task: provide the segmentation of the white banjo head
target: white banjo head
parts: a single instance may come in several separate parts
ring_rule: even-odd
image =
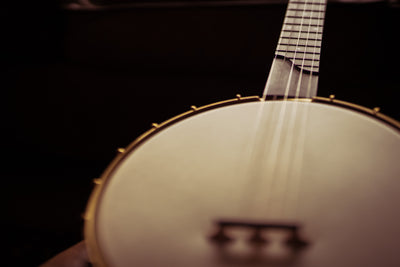
[[[397,204],[400,200],[400,135],[398,130],[370,116],[345,108],[313,102],[277,101],[258,101],[225,106],[209,110],[173,123],[142,141],[134,143],[110,166],[92,195],[86,216],[85,232],[91,258],[95,266],[136,266],[140,267],[167,266],[215,267],[230,266],[368,267],[377,266],[393,267],[400,266],[400,220]]]

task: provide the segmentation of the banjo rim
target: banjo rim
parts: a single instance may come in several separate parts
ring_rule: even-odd
[[[199,107],[191,106],[190,110],[169,119],[159,124],[153,123],[151,128],[138,137],[125,148],[117,148],[118,155],[111,161],[100,177],[93,180],[95,186],[89,198],[87,206],[83,216],[84,220],[84,237],[88,249],[90,260],[94,266],[108,266],[99,245],[96,234],[96,217],[99,205],[99,201],[112,173],[116,170],[120,163],[135,149],[154,135],[168,127],[176,123],[185,119],[204,112],[222,107],[243,103],[254,102],[270,101],[272,100],[265,100],[257,96],[242,97],[241,95],[236,95],[236,98],[218,102]],[[355,111],[374,118],[395,129],[400,133],[400,122],[388,116],[381,113],[378,107],[371,109],[363,106],[340,100],[335,99],[334,95],[330,95],[329,98],[324,97],[302,98],[290,98],[286,101],[311,102],[332,105]],[[284,101],[284,99],[278,99],[273,101]]]

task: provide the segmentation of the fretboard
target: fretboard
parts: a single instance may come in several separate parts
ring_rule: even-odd
[[[325,16],[326,4],[326,0],[289,0],[289,2],[274,59],[264,93],[264,97],[273,96],[296,97],[312,97],[316,95],[317,89],[319,67],[323,26]]]

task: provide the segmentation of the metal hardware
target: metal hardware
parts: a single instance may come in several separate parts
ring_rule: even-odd
[[[332,95],[328,98],[322,97],[314,97],[312,98],[312,102],[331,104],[363,113],[368,115],[373,116],[383,122],[397,129],[398,130],[400,130],[400,122],[381,113],[379,108],[370,109],[362,106],[343,101],[334,99],[334,95]]]
[[[295,224],[277,223],[259,223],[239,221],[218,221],[216,222],[218,229],[214,235],[210,236],[210,240],[220,246],[225,245],[230,242],[234,241],[234,238],[227,235],[225,230],[229,228],[241,228],[253,230],[252,236],[248,239],[249,244],[256,246],[261,246],[269,244],[269,240],[263,237],[262,233],[267,232],[273,230],[288,231],[290,234],[289,238],[284,242],[287,246],[294,250],[302,249],[309,243],[299,236],[299,230],[300,226]]]
[[[118,153],[122,153],[121,154],[125,152],[125,149],[123,148],[118,148],[117,151]]]
[[[100,185],[102,182],[103,181],[99,178],[95,178],[94,180],[93,178],[93,183],[97,185]]]

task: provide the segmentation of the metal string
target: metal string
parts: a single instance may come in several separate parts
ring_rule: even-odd
[[[284,100],[280,109],[273,108],[273,111],[263,116],[264,105],[261,105],[256,120],[255,129],[255,137],[251,146],[253,148],[247,153],[250,163],[247,173],[248,181],[252,192],[244,192],[244,197],[253,196],[253,204],[257,203],[256,191],[260,188],[264,188],[263,193],[263,198],[266,199],[265,211],[269,218],[274,214],[271,205],[274,204],[272,192],[282,193],[281,196],[286,195],[289,190],[288,183],[293,190],[295,196],[298,196],[301,172],[306,129],[306,125],[308,117],[308,109],[298,120],[297,108],[301,103],[294,102],[294,106],[290,115],[286,136],[282,138],[282,134],[287,115],[287,101],[289,97],[289,92],[293,77],[295,63],[299,49],[300,40],[304,35],[300,34],[303,26],[307,26],[305,22],[306,11],[310,3],[320,3],[319,1],[311,2],[304,0],[302,15],[297,38],[293,36],[293,32],[289,32],[288,41],[285,50],[284,56],[287,57],[289,49],[294,39],[296,43],[288,81],[285,88]],[[268,135],[267,138],[263,138],[262,134],[272,129],[265,129],[263,122],[267,119],[275,118],[274,113],[279,113],[277,124],[272,135]],[[299,78],[297,82],[295,97],[299,97],[306,57],[306,53],[303,53],[302,61]],[[287,214],[289,200],[283,196],[284,203],[275,203],[279,211],[284,210],[283,214]],[[307,36],[304,49],[308,48],[312,19],[310,14]],[[282,170],[277,168],[278,164],[281,160],[286,160],[289,164]],[[269,83],[270,79],[268,79],[263,94],[263,101],[268,95]],[[310,96],[312,75],[310,73],[307,89],[307,96]],[[311,71],[314,69],[316,48],[315,46],[311,65]],[[299,135],[294,137],[294,130],[299,127]],[[266,170],[266,176],[260,177],[261,172]],[[279,39],[279,44],[281,44],[283,32]],[[262,182],[266,182],[268,186],[262,186]],[[251,204],[248,200],[241,203]],[[318,18],[320,18],[322,12],[318,12]],[[275,72],[272,64],[271,73]],[[275,53],[276,60],[279,53]],[[286,14],[287,15],[289,11],[289,6]],[[274,104],[269,102],[264,104]],[[300,124],[296,126],[296,121]],[[292,144],[296,142],[296,147]],[[297,200],[298,197],[292,197]],[[287,21],[286,15],[284,20]],[[267,153],[267,157],[263,156]]]
[[[285,168],[282,177],[284,178],[281,187],[282,202],[282,209],[278,209],[285,216],[295,216],[297,213],[297,206],[299,202],[299,197],[302,175],[302,168],[304,149],[308,119],[309,107],[308,103],[301,103],[297,101],[293,103],[293,108],[292,108],[285,139],[288,143],[286,147],[288,151],[285,154],[287,158],[290,158],[290,164],[284,166]],[[307,91],[306,96],[310,96],[311,86],[311,81],[313,78],[312,72],[310,75],[304,75],[303,71],[305,68],[305,62],[310,61],[310,57],[306,57],[306,53],[303,53],[301,66],[301,70],[297,84],[295,97],[298,98],[300,94],[300,90],[303,80],[308,77],[308,83],[305,79],[304,83],[307,83]],[[314,12],[310,11],[308,28],[305,40],[304,52],[310,51],[309,50],[310,31],[312,30],[312,19]],[[311,73],[314,69],[315,65],[315,58],[317,55],[317,47],[314,47],[312,52],[311,67]],[[324,26],[321,22],[321,14],[324,12],[318,12],[316,31],[317,33],[320,26]],[[302,114],[298,114],[299,105],[303,105]],[[310,3],[324,3],[321,1],[313,1]],[[321,10],[319,9],[307,8],[307,10]],[[307,12],[303,12],[303,16],[307,16]],[[289,211],[290,207],[294,210]]]
[[[247,189],[243,193],[243,199],[248,201],[244,201],[240,202],[244,205],[240,210],[248,210],[255,207],[259,201],[255,196],[260,195],[264,198],[265,191],[263,190],[263,194],[257,194],[257,189],[264,188],[266,187],[262,185],[263,180],[261,175],[265,169],[267,170],[272,168],[265,168],[266,162],[268,166],[270,156],[265,157],[265,154],[271,154],[271,149],[268,144],[274,143],[273,137],[267,133],[275,131],[273,129],[269,129],[266,126],[276,115],[280,111],[274,109],[266,114],[264,112],[265,105],[271,104],[268,102],[261,105],[257,112],[257,116],[254,127],[254,139],[249,147],[251,148],[250,151],[246,151],[245,154],[249,162],[246,164],[247,168],[244,174],[247,178]],[[261,100],[265,102],[269,89],[271,80],[269,76],[266,82]],[[276,66],[274,63],[278,56],[278,52],[276,51],[270,73],[276,75],[274,69]],[[284,57],[286,57],[288,50],[288,46],[285,47]],[[248,200],[249,196],[253,196],[253,204]],[[278,44],[281,43],[282,37],[282,32],[278,42]],[[279,78],[280,80],[282,76],[282,72],[278,72]],[[285,15],[285,20],[288,13],[288,9]],[[271,188],[267,186],[266,188]]]
[[[293,59],[285,89],[282,105],[280,109],[277,125],[274,131],[270,149],[269,150],[269,156],[266,158],[268,171],[271,167],[271,172],[266,172],[269,174],[270,180],[269,186],[265,187],[269,190],[266,195],[267,199],[265,208],[268,215],[273,216],[277,216],[280,210],[279,205],[279,201],[274,201],[274,198],[278,199],[280,188],[284,188],[288,181],[288,168],[280,169],[278,171],[279,162],[284,162],[290,163],[290,149],[292,145],[293,137],[290,138],[282,136],[284,125],[288,121],[284,118],[287,117],[287,109],[289,94],[294,73],[295,65],[295,61],[297,57],[297,53],[299,46],[301,35],[301,30],[304,24],[304,15],[307,5],[307,4],[304,4],[297,38],[289,38],[288,44],[290,44],[290,40],[296,40]],[[294,131],[294,119],[295,115],[292,111],[292,119],[289,121],[292,126],[290,131]],[[288,48],[290,45],[286,45],[285,54],[285,58],[288,54]],[[274,206],[278,208],[275,215],[274,213]],[[289,21],[289,17],[286,17],[285,21]],[[299,79],[297,83],[301,84],[301,79]],[[292,33],[290,33],[290,37],[292,37]],[[297,91],[295,95],[299,95]],[[304,71],[301,68],[301,73]],[[288,7],[288,13],[289,11],[289,5]]]
[[[301,166],[303,155],[304,143],[305,135],[304,136],[305,128],[305,123],[307,123],[307,114],[299,114],[304,116],[299,116],[298,111],[299,105],[303,105],[305,103],[300,103],[296,101],[291,105],[293,105],[289,119],[285,140],[287,140],[286,151],[285,156],[291,160],[289,160],[290,164],[284,165],[283,177],[283,181],[281,184],[281,188],[280,192],[283,197],[280,211],[280,215],[287,216],[292,213],[289,212],[289,187],[293,184],[294,180],[299,180],[301,177]],[[310,11],[309,22],[307,26],[307,30],[305,44],[301,63],[300,72],[296,87],[295,98],[299,98],[303,79],[308,78],[304,74],[304,68],[308,49],[312,20],[312,11]],[[303,18],[307,16],[306,10],[313,8],[308,8],[307,2],[305,2],[302,14]],[[312,74],[308,75],[309,86],[311,85]],[[299,143],[303,144],[302,148],[296,147]],[[299,31],[303,31],[303,25],[300,25]],[[306,96],[309,96],[309,87],[307,90]],[[293,64],[294,65],[297,59],[295,56]],[[295,130],[298,131],[296,137],[295,134]],[[297,45],[295,51],[299,49]],[[300,39],[300,33],[299,35],[298,42]],[[313,71],[313,63],[311,69]],[[316,3],[312,1],[309,3]],[[295,126],[297,121],[297,127]]]
[[[293,152],[294,156],[289,176],[292,177],[291,182],[291,193],[289,193],[289,188],[287,188],[287,196],[292,198],[292,201],[285,197],[284,209],[286,214],[290,214],[292,216],[296,216],[298,212],[298,208],[300,201],[301,184],[302,176],[303,162],[302,160],[303,158],[307,127],[306,126],[308,122],[309,105],[307,105],[304,110],[304,115],[303,113],[300,119],[300,123],[299,135],[297,139],[297,146]],[[313,71],[316,63],[315,58],[317,54],[317,47],[314,47],[312,55],[311,64],[311,71]],[[317,32],[319,27],[322,27],[324,23],[321,20],[321,15],[325,14],[325,12],[318,12]],[[312,73],[310,73],[308,81],[307,90],[307,96],[309,96],[311,88]],[[309,27],[306,40],[306,47],[308,47],[311,27],[311,21],[310,19]],[[303,69],[305,62],[306,54],[303,54],[302,69]],[[326,3],[327,0],[319,1],[318,0],[312,3]],[[293,210],[289,211],[290,207]],[[293,206],[289,206],[290,203]],[[326,6],[325,4],[324,11]],[[311,15],[313,12],[310,12]],[[321,11],[320,9],[317,10]]]

